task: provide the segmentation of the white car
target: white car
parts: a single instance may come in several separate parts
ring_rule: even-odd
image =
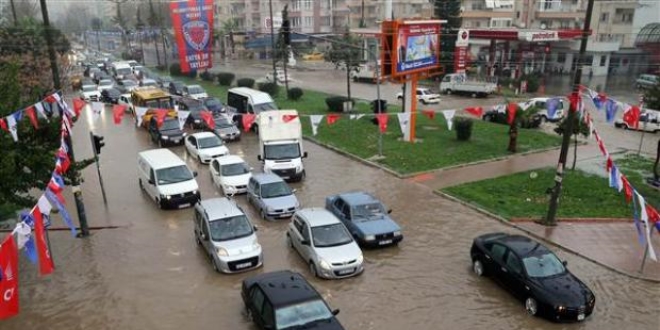
[[[423,104],[439,103],[441,100],[440,95],[435,93],[432,93],[429,89],[425,88],[417,88],[416,91],[417,100]],[[403,93],[401,92],[397,94],[397,99],[402,101],[403,97]]]
[[[363,264],[364,258],[361,250],[343,223],[330,212],[322,208],[309,208],[297,211],[289,224],[286,236],[289,246],[298,252],[305,262],[309,264],[310,273],[315,276],[328,279],[337,279],[360,275],[364,269]]]
[[[220,138],[213,133],[209,132],[199,132],[186,137],[184,142],[187,152],[192,156],[198,159],[202,163],[206,164],[210,163],[213,158],[228,155],[229,151]]]
[[[558,103],[556,109],[554,116],[550,117],[548,113],[547,107],[547,103],[550,97],[540,97],[538,98],[533,98],[525,102],[518,103],[522,110],[526,110],[534,106],[539,108],[537,114],[541,116],[542,121],[546,121],[555,122],[559,121],[563,118],[564,114],[564,110],[568,110],[568,100],[562,97],[556,97]]]
[[[197,85],[189,85],[183,87],[183,96],[187,96],[194,99],[200,100],[208,97],[207,93],[201,86]]]
[[[229,155],[225,156],[219,157],[213,159],[210,164],[210,172],[214,185],[221,189],[225,195],[230,195],[246,193],[249,180],[252,176],[251,169],[245,161],[241,157],[234,155]]]
[[[103,79],[99,81],[98,87],[98,91],[100,92],[104,90],[109,89],[114,87],[114,84],[112,80],[108,79]]]
[[[83,85],[80,91],[80,98],[86,101],[93,102],[99,101],[101,97],[101,95],[96,85]]]

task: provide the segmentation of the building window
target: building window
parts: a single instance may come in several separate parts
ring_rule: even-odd
[[[600,66],[603,67],[606,65],[607,56],[605,55],[601,55],[600,58]]]
[[[303,4],[302,6],[304,10],[312,10],[313,6],[313,4],[312,0],[302,0]]]
[[[516,14],[516,19],[520,19],[520,11],[517,11]]]
[[[601,13],[600,22],[608,22],[609,20],[609,13],[605,12],[607,13]]]
[[[480,22],[478,20],[476,23],[475,21],[475,26],[476,28],[480,28],[481,26]]]
[[[299,11],[300,9],[300,1],[298,0],[293,0],[291,6],[291,11]]]
[[[557,63],[564,63],[566,60],[566,53],[561,52],[559,53],[558,54],[557,59]]]
[[[303,20],[304,25],[302,26],[307,27],[312,27],[313,25],[313,17],[306,16],[305,18],[304,16],[304,22]]]
[[[634,15],[634,9],[630,9],[626,8],[626,9],[619,8],[615,10],[615,12],[614,23],[625,24],[632,24],[633,19]]]
[[[294,17],[290,19],[291,21],[291,26],[294,27],[300,27],[301,25],[301,18],[299,17]]]
[[[594,65],[593,64],[593,55],[586,55],[584,60],[583,65],[590,66]]]
[[[563,29],[570,29],[571,27],[571,21],[563,20],[561,21],[559,21],[560,28]]]

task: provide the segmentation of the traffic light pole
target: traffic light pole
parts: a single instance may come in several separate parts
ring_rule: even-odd
[[[93,149],[96,166],[99,179],[100,186],[101,188],[104,205],[107,206],[107,200],[102,177],[100,170],[99,158],[98,155],[97,144],[95,140],[95,135],[91,132],[89,132],[90,136],[90,140],[92,145],[92,149]]]

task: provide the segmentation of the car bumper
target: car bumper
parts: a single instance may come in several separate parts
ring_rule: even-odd
[[[353,263],[354,264],[339,266],[333,266],[328,270],[322,268],[317,266],[317,274],[321,277],[327,279],[339,279],[351,277],[360,275],[364,270],[363,264]]]
[[[431,99],[423,100],[419,100],[429,104],[435,104],[440,103],[441,99],[439,98],[435,98]]]
[[[587,317],[591,315],[593,311],[593,307],[589,308],[590,307],[584,307],[567,308],[560,312],[555,309],[551,309],[551,318],[559,322],[579,322],[584,321]]]
[[[270,172],[279,176],[283,179],[285,180],[292,181],[297,181],[301,179],[304,175],[304,170],[297,172],[295,168],[291,168],[289,169],[271,169]]]
[[[227,141],[236,141],[240,140],[240,133],[235,133],[231,134],[220,134],[219,136],[222,140]]]
[[[403,240],[403,235],[396,236],[386,235],[383,237],[377,237],[373,240],[365,240],[363,236],[359,240],[361,246],[373,248],[389,246],[397,244]]]
[[[277,210],[270,212],[266,213],[266,217],[273,220],[280,219],[286,219],[291,217],[297,210],[297,208],[288,208],[290,209],[282,210]]]
[[[259,267],[263,265],[263,254],[261,249],[258,249],[250,253],[247,253],[235,256],[221,257],[215,255],[214,257],[219,270],[224,273],[237,273],[251,270]]]
[[[200,200],[200,193],[198,192],[195,194],[191,194],[185,193],[183,194],[171,195],[169,199],[163,197],[160,201],[162,208],[180,208],[191,207]]]
[[[200,159],[203,164],[209,164],[214,158],[221,157],[226,155],[228,154],[218,154],[216,155],[200,155]]]
[[[161,140],[164,146],[165,145],[181,145],[185,142],[184,141],[183,137],[180,137],[164,139],[161,136]]]
[[[222,188],[225,195],[242,194],[247,193],[247,185],[231,186],[227,185],[223,185]]]

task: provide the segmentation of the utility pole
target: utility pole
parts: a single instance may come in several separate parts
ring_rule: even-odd
[[[168,62],[167,60],[168,54],[166,48],[166,31],[165,29],[161,27],[162,42],[163,54],[165,69],[166,70],[169,72]]]
[[[277,83],[277,77],[276,62],[275,49],[274,32],[273,11],[272,4],[272,0],[269,0],[269,9],[270,21],[271,43],[271,52],[273,71],[273,80],[276,85]]]
[[[58,92],[62,89],[57,62],[57,57],[53,43],[47,7],[46,0],[40,0],[41,9],[44,25],[46,41],[48,49],[51,69],[53,78],[54,88]],[[76,168],[74,168],[75,172],[72,176],[72,181],[71,183],[77,210],[81,230],[80,237],[84,237],[89,236],[89,232],[83,200],[78,176],[80,171]],[[72,132],[67,132],[65,139],[67,146],[71,162],[75,164],[74,152],[70,136]],[[60,108],[60,117],[65,116]]]
[[[550,189],[551,196],[547,216],[542,220],[542,224],[552,226],[556,226],[556,215],[558,207],[558,200],[560,196],[562,188],[562,181],[565,170],[567,157],[571,136],[573,132],[573,126],[577,110],[578,102],[581,102],[581,96],[579,92],[581,81],[583,62],[584,62],[590,30],[590,25],[594,4],[594,0],[588,0],[588,2],[580,47],[577,66],[574,78],[573,88],[569,111],[567,119],[566,128],[563,133],[562,142],[559,160],[557,166],[555,178],[555,186]]]
[[[11,8],[14,21],[14,24],[17,25],[18,25],[18,23],[16,11],[15,7],[14,0],[10,0]]]

